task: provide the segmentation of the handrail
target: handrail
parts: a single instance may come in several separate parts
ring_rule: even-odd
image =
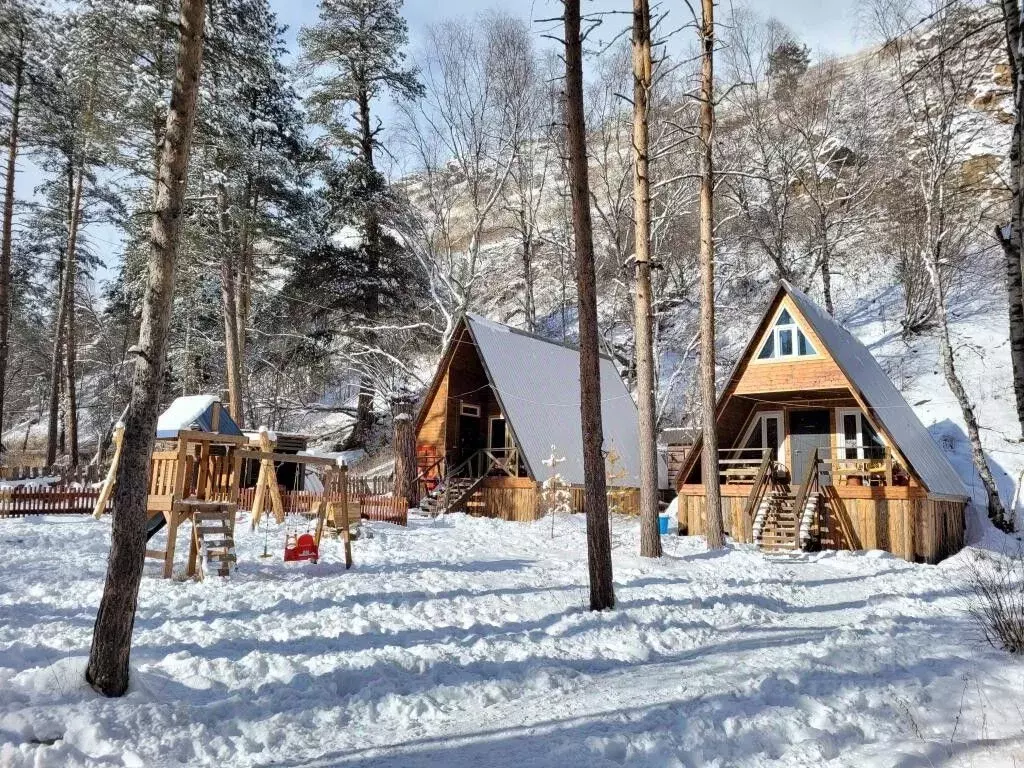
[[[804,479],[804,483],[800,485],[793,509],[795,515],[802,516],[804,507],[810,488],[816,481],[819,462],[818,448],[816,448],[813,453],[810,461],[808,465],[807,473]]]
[[[821,463],[829,464],[834,474],[855,476],[867,478],[880,472],[884,475],[885,486],[892,486],[895,465],[892,450],[887,446],[881,447],[881,456],[848,457],[844,455],[847,450],[862,451],[867,454],[869,450],[877,450],[866,446],[857,447],[834,446],[829,448],[827,457],[820,459]]]
[[[772,473],[768,471],[774,464],[772,457],[772,453],[770,449],[763,449],[763,457],[753,484],[750,493],[747,498],[744,509],[744,519],[752,519],[757,506],[760,502],[766,488],[771,483]]]

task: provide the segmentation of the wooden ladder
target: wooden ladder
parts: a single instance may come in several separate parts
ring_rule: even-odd
[[[233,533],[237,505],[229,502],[204,502],[197,505],[192,517],[193,525],[192,529],[193,535],[190,549],[188,575],[202,579],[206,564],[211,563],[216,564],[217,574],[221,576],[228,576],[233,566],[237,561]],[[197,569],[197,561],[202,556],[203,567]]]

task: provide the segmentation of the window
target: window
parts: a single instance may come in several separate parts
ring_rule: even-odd
[[[782,412],[763,412],[757,416],[749,427],[742,443],[742,449],[738,458],[756,461],[760,461],[763,455],[762,450],[767,447],[771,449],[773,461],[779,461],[783,441],[782,432]]]
[[[885,444],[866,416],[858,409],[839,409],[837,422],[841,431],[838,436],[840,446],[846,459],[883,459],[885,454]]]
[[[817,354],[813,345],[796,322],[788,310],[784,308],[776,320],[771,332],[766,339],[757,357],[761,360],[776,359],[803,356],[812,356]]]

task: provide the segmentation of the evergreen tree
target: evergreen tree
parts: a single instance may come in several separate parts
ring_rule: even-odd
[[[403,49],[408,41],[407,25],[401,14],[402,0],[321,0],[317,25],[301,29],[299,41],[303,49],[300,71],[309,79],[310,91],[307,101],[311,121],[325,130],[323,144],[334,157],[334,163],[348,166],[342,175],[357,182],[359,204],[347,208],[361,215],[361,257],[365,261],[367,290],[360,311],[366,319],[356,341],[370,350],[380,346],[380,339],[373,334],[372,326],[380,321],[381,312],[379,288],[392,277],[383,272],[388,260],[384,252],[378,203],[387,186],[375,164],[374,155],[381,126],[373,122],[372,103],[386,92],[404,99],[416,98],[422,91],[415,69],[405,65]],[[356,420],[349,442],[351,446],[364,444],[373,421],[374,382],[366,369],[361,374]]]

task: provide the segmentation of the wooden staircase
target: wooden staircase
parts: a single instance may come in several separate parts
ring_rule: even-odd
[[[483,504],[474,498],[479,487],[487,477],[482,476],[474,478],[470,477],[457,476],[447,478],[433,490],[421,498],[420,507],[425,513],[434,516],[447,512],[456,512],[461,511],[470,513]]]
[[[200,580],[204,571],[208,565],[215,566],[218,575],[227,577],[237,560],[233,535],[236,510],[236,504],[229,503],[205,502],[197,505],[193,513],[193,538],[189,559],[189,573],[195,572]],[[201,558],[203,567],[197,570],[193,566],[197,558]]]
[[[797,510],[798,497],[789,491],[778,490],[765,495],[754,517],[752,528],[754,542],[763,550],[772,552],[805,551],[812,542],[812,532],[820,501],[820,494],[816,492],[808,493],[802,500],[802,507]]]

